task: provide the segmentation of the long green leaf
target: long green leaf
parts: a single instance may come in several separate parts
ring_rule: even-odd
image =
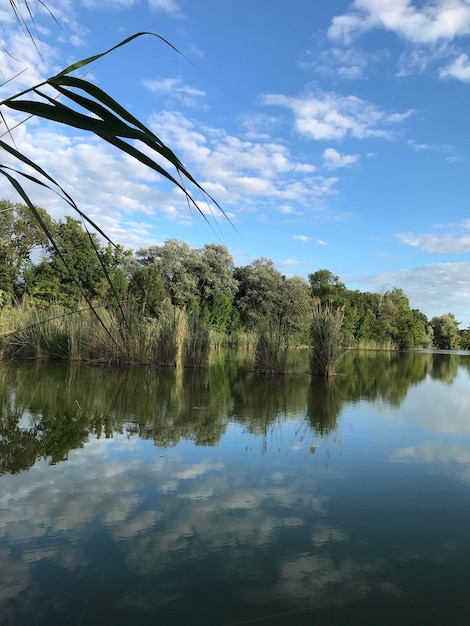
[[[34,101],[17,101],[7,103],[8,107],[66,125],[89,131],[132,156],[143,164],[154,170],[180,189],[192,205],[207,219],[185,186],[148,155],[120,139],[122,137],[141,141],[156,152],[161,155],[161,150],[158,144],[137,129],[133,129],[116,118],[109,122],[87,116],[50,98],[51,104]],[[206,196],[223,212],[216,202],[175,158],[176,162],[170,161],[170,163]]]
[[[44,169],[27,157],[1,140],[0,141],[0,147],[7,151],[13,156],[33,169],[50,181],[52,186],[43,183],[34,177],[29,176],[25,173],[5,166],[0,165],[0,167],[13,170],[17,173],[30,179],[31,181],[46,187],[56,193],[101,235],[112,245],[116,246],[101,228],[96,224],[84,213],[79,209],[72,198],[55,179],[52,178]]]

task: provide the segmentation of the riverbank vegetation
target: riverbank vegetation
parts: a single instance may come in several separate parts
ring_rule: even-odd
[[[451,313],[428,320],[423,312],[411,308],[405,293],[399,288],[379,293],[350,290],[327,269],[319,269],[305,278],[297,276],[285,277],[268,258],[257,259],[245,266],[236,266],[227,248],[219,244],[207,244],[200,248],[190,248],[186,243],[173,239],[158,245],[133,251],[102,242],[97,235],[87,232],[80,221],[69,216],[61,220],[53,220],[44,209],[37,209],[54,238],[54,246],[47,240],[27,206],[0,200],[0,316],[2,355],[131,364],[138,363],[172,366],[179,362],[197,368],[208,361],[211,345],[252,345],[254,369],[267,373],[284,370],[289,346],[316,345],[316,355],[321,353],[322,334],[336,320],[334,355],[329,353],[328,359],[335,361],[341,350],[350,347],[365,347],[403,349],[426,348],[465,349],[470,346],[470,330],[459,331],[458,323]],[[312,370],[332,371],[312,364]],[[322,329],[317,324],[324,318]]]

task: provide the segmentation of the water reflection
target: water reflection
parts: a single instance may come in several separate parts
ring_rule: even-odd
[[[465,356],[448,355],[445,366],[436,364],[440,354],[349,355],[344,360],[341,376],[332,383],[310,379],[303,371],[288,377],[262,379],[228,361],[203,372],[154,371],[146,369],[116,370],[11,364],[0,368],[1,419],[0,444],[0,624],[34,625],[110,623],[117,624],[234,624],[253,620],[268,624],[469,623],[470,614],[466,601],[469,499],[470,431],[462,410],[470,401],[468,361]],[[341,427],[341,453],[326,467],[323,452],[332,445]],[[439,607],[429,606],[429,587],[436,589]],[[449,362],[455,370],[450,381]]]
[[[115,433],[125,433],[151,440],[159,447],[175,446],[182,440],[194,441],[196,445],[218,445],[230,422],[240,423],[246,431],[256,435],[267,433],[274,423],[304,414],[315,436],[327,436],[337,428],[337,422],[345,406],[362,401],[381,401],[398,408],[404,401],[411,387],[418,388],[427,378],[451,385],[456,381],[458,372],[470,372],[470,357],[465,355],[422,353],[392,353],[367,354],[350,353],[344,358],[340,375],[332,382],[311,378],[304,373],[281,377],[260,377],[247,370],[241,370],[219,361],[216,367],[201,372],[142,369],[109,369],[89,367],[66,368],[61,365],[4,364],[0,370],[0,401],[3,413],[0,422],[0,472],[16,473],[32,467],[38,458],[47,458],[53,464],[66,460],[69,452],[82,446],[91,435],[110,437]],[[442,419],[426,402],[427,393],[422,399],[425,415],[433,414],[431,419]],[[465,409],[466,404],[453,410],[451,419],[455,420]],[[464,398],[455,394],[453,399],[456,405]]]

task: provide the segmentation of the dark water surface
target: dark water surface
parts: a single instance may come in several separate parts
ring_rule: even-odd
[[[301,364],[294,375],[266,379],[255,375],[234,361],[220,358],[207,372],[101,369],[13,363],[0,366],[0,624],[19,626],[90,625],[228,626],[243,625],[470,625],[470,355],[421,353],[348,354],[342,364],[342,373],[333,386],[310,380]]]

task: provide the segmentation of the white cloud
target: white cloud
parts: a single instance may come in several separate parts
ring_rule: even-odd
[[[464,82],[470,82],[470,60],[467,54],[461,54],[454,62],[447,66],[441,69],[440,74],[440,78],[454,78],[460,80]]]
[[[280,201],[292,211],[299,210],[291,203],[307,203],[312,200],[320,199],[335,192],[334,187],[338,179],[314,175],[316,168],[313,164],[296,161],[287,146],[272,140],[248,140],[229,134],[223,129],[200,124],[193,121],[177,112],[166,112],[152,116],[151,125],[159,136],[175,150],[183,161],[193,168],[195,174],[204,185],[204,180],[209,180],[218,187],[222,194],[216,197],[224,206],[245,204],[245,211],[251,202],[260,208],[266,203],[269,207],[273,201]]]
[[[54,64],[58,56],[57,51],[45,42],[39,43],[37,49],[33,44],[29,36],[25,33],[14,31],[7,38],[0,47],[0,62],[1,74],[0,97],[8,97],[24,89],[30,88],[44,80],[49,74],[53,73],[53,68],[59,69]]]
[[[300,241],[304,243],[308,242],[311,238],[307,236],[303,235],[295,235],[291,238],[296,241]]]
[[[113,10],[130,9],[140,3],[140,0],[81,0],[84,7],[88,9],[115,9]],[[164,13],[171,16],[176,17],[181,15],[181,11],[178,3],[174,0],[148,0],[148,6],[151,11]]]
[[[397,235],[397,239],[402,243],[409,246],[418,248],[432,254],[450,254],[455,253],[460,254],[470,252],[470,236],[455,237],[451,235],[438,235],[429,233],[416,235],[412,233],[402,233]]]
[[[455,46],[444,40],[443,42],[414,46],[401,53],[398,59],[398,67],[397,76],[402,77],[424,73],[431,66],[442,63],[446,59],[450,58],[455,55]]]
[[[326,148],[323,154],[324,162],[325,167],[329,169],[336,169],[348,166],[353,164],[358,161],[358,155],[353,155],[341,154],[333,148]]]
[[[341,140],[348,136],[360,139],[373,137],[378,138],[389,138],[393,135],[387,126],[399,123],[411,115],[413,111],[389,114],[385,112],[378,107],[355,96],[341,96],[331,92],[317,92],[295,97],[291,97],[278,94],[265,94],[260,98],[263,105],[284,107],[291,110],[294,115],[295,128],[299,133],[315,140]]]
[[[88,9],[93,9],[97,8],[102,9],[104,8],[109,10],[110,9],[118,10],[123,9],[129,9],[138,4],[140,0],[82,0],[83,6]]]
[[[191,226],[194,219],[182,194],[149,169],[93,138],[62,131],[59,126],[43,125],[32,119],[28,124],[20,126],[14,133],[17,148],[35,161],[62,184],[73,196],[78,205],[108,233],[112,240],[128,247],[140,247],[152,244],[152,233],[157,222],[163,220]],[[217,200],[231,218],[256,210],[281,210],[299,215],[306,206],[315,211],[326,197],[335,193],[337,178],[315,175],[316,165],[296,160],[286,146],[273,140],[248,141],[227,133],[224,129],[201,125],[180,114],[167,112],[152,117],[149,122],[163,141],[170,145],[189,169]],[[60,200],[45,190],[28,183],[26,188],[37,205],[45,207],[55,219],[62,217],[67,208]],[[0,181],[0,197],[17,200],[14,191],[3,177]],[[210,215],[210,210],[197,193],[196,200],[203,214]],[[4,162],[14,164],[13,159],[5,155]],[[13,125],[16,118],[8,118],[9,125]],[[160,223],[159,238],[164,236]]]
[[[436,144],[420,143],[413,140],[409,140],[408,144],[414,151],[419,152],[435,152],[440,153],[446,156],[446,160],[452,162],[458,162],[464,159],[460,156],[454,153],[455,148],[451,145],[445,144]]]
[[[280,204],[282,205],[278,205],[277,209],[279,213],[286,215],[302,215],[303,213],[304,212],[300,211],[292,206],[287,204],[288,205]]]
[[[433,43],[443,40],[452,40],[458,37],[470,34],[470,4],[465,0],[437,0],[433,2],[421,2],[419,8],[409,0],[354,0],[348,13],[333,18],[328,34],[331,39],[349,42],[357,35],[376,28],[382,28],[392,32],[414,43]]]
[[[287,258],[287,259],[277,261],[277,265],[281,266],[282,267],[293,267],[297,266],[302,263],[300,260],[291,258]]]
[[[195,107],[199,106],[199,102],[201,98],[205,97],[205,92],[196,88],[183,84],[181,78],[175,77],[176,78],[153,79],[143,79],[142,84],[153,93],[156,94],[169,96],[186,106]]]
[[[317,244],[323,246],[327,246],[328,244],[324,241],[320,239],[316,241]]]
[[[370,288],[381,289],[391,289],[398,286],[403,289],[409,299],[412,308],[417,308],[422,311],[430,318],[437,315],[453,312],[462,323],[462,327],[466,327],[470,322],[470,262],[462,262],[458,263],[442,263],[394,271],[371,276],[362,282]]]
[[[449,227],[459,232],[456,234],[451,234],[447,233],[443,234],[427,233],[418,234],[412,233],[399,233],[395,236],[402,243],[409,246],[418,248],[432,254],[460,254],[470,252],[470,227],[469,220],[464,220],[459,223]]]
[[[311,49],[306,52],[299,64],[301,68],[311,70],[318,74],[336,77],[345,80],[355,80],[363,78],[370,66],[377,63],[381,59],[379,55],[368,52],[351,47],[344,48],[334,47],[330,47],[325,50]]]
[[[151,10],[158,12],[162,12],[166,13],[170,15],[177,16],[181,15],[181,11],[178,3],[174,0],[148,0],[148,3]]]

